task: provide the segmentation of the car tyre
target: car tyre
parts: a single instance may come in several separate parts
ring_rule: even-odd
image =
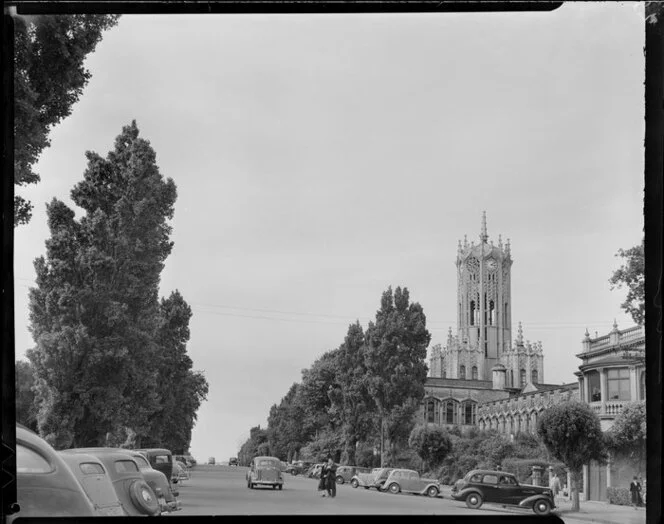
[[[542,516],[550,515],[552,507],[550,502],[544,499],[538,499],[533,505],[533,510],[537,515]]]
[[[466,496],[465,502],[468,508],[473,509],[478,509],[482,506],[483,502],[483,498],[478,492],[473,492]]]
[[[282,484],[279,484],[278,487],[279,490],[282,490],[283,486]]]
[[[351,485],[353,488],[357,488],[359,485],[359,483],[357,479],[353,478],[351,481]]]
[[[344,482],[345,482],[343,477],[339,475],[339,476],[336,477],[336,483],[339,484],[344,484]]]
[[[430,486],[427,490],[427,495],[430,497],[434,498],[438,496],[439,492],[438,488],[437,488],[434,486]]]
[[[388,489],[390,493],[394,494],[398,494],[400,491],[400,486],[396,483],[391,483]]]
[[[146,515],[153,516],[159,515],[160,511],[159,502],[152,489],[145,481],[137,480],[130,485],[129,490],[131,500],[135,507],[142,513]]]

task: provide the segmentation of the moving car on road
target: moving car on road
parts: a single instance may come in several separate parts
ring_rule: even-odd
[[[537,515],[548,515],[555,506],[552,492],[549,488],[524,484],[519,483],[515,475],[501,471],[479,470],[472,470],[462,479],[456,482],[452,489],[452,499],[464,501],[469,508],[474,509],[481,507],[484,502],[515,506],[532,509]]]
[[[261,456],[254,458],[251,462],[249,469],[246,474],[247,486],[250,490],[257,486],[270,486],[274,489],[282,490],[284,484],[281,468],[281,462],[277,457]]]
[[[8,523],[17,517],[45,517],[68,516],[90,517],[100,515],[74,474],[60,455],[43,439],[23,425],[16,424],[16,455],[17,501],[21,511],[9,517]]]
[[[426,495],[430,497],[438,497],[440,493],[440,482],[436,479],[421,478],[417,471],[405,469],[394,469],[388,476],[383,485],[383,490],[395,494],[402,492]]]
[[[394,468],[375,468],[369,473],[357,473],[351,480],[351,486],[355,488],[361,486],[366,489],[375,488],[380,491],[381,488]]]
[[[238,466],[238,461],[237,457],[231,457],[229,460],[229,466]]]

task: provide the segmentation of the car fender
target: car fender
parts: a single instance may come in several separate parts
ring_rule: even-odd
[[[421,491],[417,492],[422,495],[426,495],[429,488],[434,487],[438,490],[440,497],[441,490],[442,492],[440,485],[437,484],[433,482],[427,484]]]
[[[478,493],[483,498],[481,499],[485,499],[484,493],[479,489],[476,487],[469,487],[456,492],[457,493],[453,493],[453,497],[458,500],[463,500],[471,493]]]
[[[532,507],[536,501],[542,499],[546,499],[550,503],[552,508],[556,507],[554,502],[551,497],[544,494],[538,494],[528,497],[517,504],[521,507]]]

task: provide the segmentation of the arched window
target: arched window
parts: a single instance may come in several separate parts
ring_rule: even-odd
[[[475,323],[475,301],[471,301],[470,304],[470,324],[472,327]]]
[[[461,379],[465,379],[466,377],[466,369],[464,365],[461,365],[459,371],[459,378]]]
[[[646,380],[645,371],[641,371],[640,376],[640,400],[645,400],[646,398]]]
[[[520,386],[522,387],[526,385],[526,371],[525,369],[521,369],[520,372]]]
[[[536,369],[535,369],[531,371],[531,380],[532,384],[537,384],[538,382],[538,373]]]
[[[443,369],[442,372],[442,378],[446,378],[446,369]]]
[[[510,387],[514,387],[514,374],[513,370],[510,370]]]
[[[490,325],[494,325],[494,311],[495,307],[494,305],[494,301],[490,301],[489,304],[489,319],[488,324]]]
[[[476,403],[472,401],[465,401],[462,405],[462,423],[466,425],[476,425]]]
[[[476,366],[473,366],[471,371],[473,380],[477,380],[478,378],[478,371]]]
[[[458,402],[452,400],[448,400],[443,403],[444,411],[445,424],[457,424],[458,420]]]
[[[601,396],[600,377],[599,372],[595,370],[588,372],[587,376],[588,384],[588,389],[590,396],[590,402],[597,402],[602,400]]]
[[[434,399],[429,399],[426,404],[426,422],[429,423],[435,423],[436,405],[436,401],[435,403]]]

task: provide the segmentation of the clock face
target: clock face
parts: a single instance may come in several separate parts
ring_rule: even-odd
[[[487,264],[488,269],[494,271],[497,267],[497,263],[495,259],[488,259]]]

